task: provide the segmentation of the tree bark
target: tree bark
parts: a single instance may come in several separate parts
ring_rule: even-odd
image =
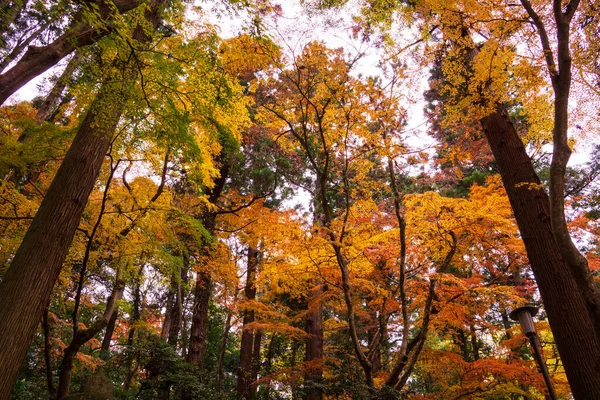
[[[586,309],[586,304],[569,269],[561,255],[554,239],[550,218],[550,206],[548,196],[544,190],[521,141],[507,113],[502,107],[498,106],[497,111],[481,120],[485,135],[493,153],[526,248],[529,260],[537,282],[554,336],[575,399],[600,399],[600,349],[589,314],[581,311]]]
[[[143,279],[144,264],[141,264],[139,269],[137,278],[134,285],[133,296],[133,311],[129,323],[130,327],[126,344],[130,349],[133,344],[136,330],[135,324],[140,320],[141,313],[141,283]],[[128,371],[123,384],[123,390],[127,391],[129,388],[134,375],[137,368],[132,369],[132,365],[133,361],[132,358],[128,358],[125,363],[125,370]]]
[[[17,374],[44,308],[48,301],[54,284],[59,274],[89,196],[96,182],[102,163],[123,108],[122,103],[111,105],[106,103],[104,111],[100,112],[100,100],[112,95],[115,91],[112,86],[107,84],[103,88],[94,107],[88,112],[72,144],[22,242],[0,286],[0,368],[4,373],[0,375],[0,399],[8,399]]]
[[[203,380],[203,375],[204,359],[207,345],[206,341],[207,337],[207,329],[209,305],[209,301],[211,296],[212,284],[212,280],[208,272],[202,271],[198,271],[196,279],[195,296],[192,314],[192,322],[190,331],[190,341],[189,350],[186,359],[187,362],[198,366],[201,374],[200,378]]]
[[[223,334],[219,351],[219,356],[217,366],[217,392],[220,393],[222,392],[222,386],[224,375],[224,360],[227,347],[228,338],[230,333],[231,325],[232,312],[228,311],[227,315]]]
[[[251,389],[250,385],[254,382],[256,375],[254,374],[253,359],[255,332],[247,327],[255,320],[255,315],[254,310],[246,308],[243,312],[243,318],[242,333],[240,347],[240,360],[236,390],[238,399],[253,399],[255,391]],[[247,263],[247,275],[245,289],[245,301],[254,301],[256,297],[256,291],[255,282],[258,269],[259,259],[259,252],[254,246],[248,246]]]

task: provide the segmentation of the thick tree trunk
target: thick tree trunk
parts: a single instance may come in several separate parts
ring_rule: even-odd
[[[204,271],[198,271],[196,279],[195,296],[192,314],[192,322],[190,331],[190,343],[186,361],[192,364],[197,365],[200,370],[201,376],[201,381],[203,378],[203,371],[204,361],[207,345],[206,341],[207,337],[207,329],[209,305],[209,301],[211,296],[212,282],[210,275]]]
[[[306,400],[321,400],[324,396],[319,389],[310,387],[310,383],[314,383],[318,384],[322,382],[323,376],[322,360],[323,358],[323,308],[321,297],[323,290],[322,285],[319,284],[310,290],[308,296],[308,309],[306,317],[306,333],[309,335],[306,341],[305,359],[308,365],[305,375],[305,381],[309,382],[309,386],[306,391]]]
[[[600,399],[600,345],[597,341],[589,314],[581,311],[586,309],[586,304],[568,267],[563,260],[555,243],[550,222],[550,207],[548,197],[542,186],[522,143],[505,110],[498,106],[497,111],[482,120],[483,128],[501,174],[506,191],[514,212],[545,307],[554,336],[575,399]]]
[[[255,392],[250,386],[254,382],[256,375],[254,372],[253,360],[255,332],[247,327],[255,320],[255,314],[253,310],[246,308],[243,312],[243,319],[242,334],[240,346],[240,361],[237,384],[237,395],[238,399],[253,399]],[[259,261],[259,252],[254,246],[249,246],[247,258],[247,278],[245,288],[245,301],[254,301],[256,297],[256,290],[255,283]]]

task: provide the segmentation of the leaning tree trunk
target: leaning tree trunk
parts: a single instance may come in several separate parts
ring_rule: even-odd
[[[485,136],[492,150],[526,248],[528,257],[537,282],[554,336],[575,399],[600,399],[600,345],[597,341],[589,314],[585,312],[586,304],[576,284],[555,243],[550,221],[550,208],[548,196],[544,190],[521,141],[506,111],[500,105],[496,112],[482,119]]]
[[[0,286],[0,372],[0,400],[8,399],[44,309],[48,303],[54,285],[60,272],[89,196],[94,186],[117,125],[125,106],[130,87],[135,81],[138,72],[131,65],[124,79],[114,82],[105,82],[101,87],[98,95],[84,119],[80,128],[5,275]],[[156,26],[161,13],[164,0],[155,0],[146,13],[146,18]],[[142,39],[149,40],[141,27],[133,34]]]

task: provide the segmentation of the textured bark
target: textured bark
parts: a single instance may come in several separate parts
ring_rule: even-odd
[[[255,314],[253,310],[246,308],[243,312],[243,317],[242,334],[240,346],[240,360],[236,390],[238,399],[246,399],[250,400],[254,398],[255,390],[250,387],[256,376],[253,365],[253,357],[255,342],[255,332],[247,327],[255,320]],[[256,297],[256,290],[255,283],[259,261],[259,251],[255,248],[249,245],[247,259],[247,276],[244,293],[245,292],[245,301],[254,301]]]
[[[493,153],[518,224],[554,336],[575,399],[600,399],[600,349],[589,314],[581,311],[586,309],[586,303],[557,247],[551,226],[549,198],[542,187],[523,145],[505,110],[498,106],[497,111],[482,120],[485,135]]]
[[[192,364],[197,365],[201,373],[201,381],[203,376],[204,359],[207,345],[206,341],[207,335],[207,330],[209,303],[212,287],[212,281],[210,275],[206,272],[202,271],[197,273],[195,292],[194,304],[192,312],[192,322],[190,331],[190,343],[186,361]]]
[[[306,332],[309,336],[306,340],[305,360],[309,366],[305,373],[305,381],[317,383],[321,383],[323,378],[323,370],[322,366],[323,352],[323,306],[320,298],[323,291],[322,285],[318,285],[311,289],[308,296],[308,309],[306,317]],[[322,392],[316,388],[310,388],[310,384],[306,391],[306,400],[321,400],[323,396]]]
[[[47,70],[78,48],[94,43],[111,32],[108,24],[101,24],[97,26],[91,26],[84,17],[83,12],[78,12],[64,34],[51,43],[45,46],[30,46],[21,59],[12,67],[0,75],[0,106],[9,97],[29,81]],[[139,6],[143,2],[139,0],[116,0],[114,5],[119,13],[125,13]],[[113,17],[114,7],[104,1],[93,2],[98,6],[99,17],[106,22]]]
[[[550,211],[549,215],[556,246],[565,262],[570,269],[578,288],[582,295],[593,325],[598,343],[600,344],[600,293],[588,265],[587,259],[577,248],[572,240],[565,216],[565,179],[568,163],[572,153],[569,143],[569,103],[572,78],[572,59],[570,49],[570,26],[574,15],[579,5],[580,0],[570,0],[564,9],[562,0],[553,0],[552,4],[556,35],[556,45],[552,47],[544,20],[537,14],[529,0],[521,0],[522,4],[538,32],[554,94],[553,148],[549,182],[550,196],[549,201]]]

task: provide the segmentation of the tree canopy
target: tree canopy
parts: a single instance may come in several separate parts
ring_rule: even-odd
[[[302,19],[289,20],[292,7],[265,1],[194,3],[166,0],[64,1],[0,0],[0,399],[397,399],[544,399],[551,395],[537,362],[544,362],[557,399],[600,399],[600,311],[597,160],[599,106],[598,7],[593,1],[515,2],[435,1],[305,1],[296,4]],[[526,305],[538,307],[535,335],[525,334],[509,313]],[[304,29],[299,20],[315,31],[345,36],[347,45],[339,47],[320,35],[289,36]],[[32,101],[10,97],[34,78],[44,75]],[[539,345],[541,361],[529,344]]]

